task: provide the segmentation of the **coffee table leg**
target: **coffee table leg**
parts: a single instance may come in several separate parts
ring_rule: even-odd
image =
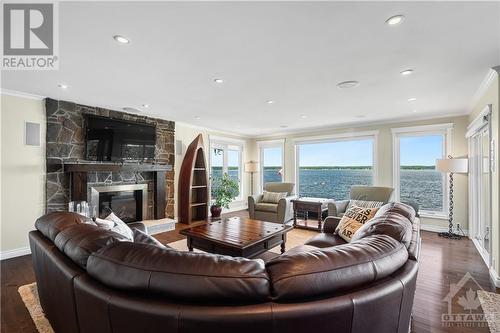
[[[187,245],[190,252],[194,251],[193,250],[193,246],[192,245],[193,241],[191,237],[188,237],[187,240]]]
[[[286,245],[285,247],[286,241],[286,234],[283,234],[282,237],[282,242],[280,247],[281,249],[281,254],[283,254],[286,250]]]
[[[293,227],[296,228],[297,226],[297,208],[294,207],[294,212],[293,223]]]

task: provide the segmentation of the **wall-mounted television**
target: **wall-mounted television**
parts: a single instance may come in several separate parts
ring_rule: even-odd
[[[156,132],[155,126],[122,120],[114,119],[92,115],[86,115],[85,120],[86,141],[85,154],[86,160],[93,161],[115,161],[146,162],[153,161],[155,156]]]

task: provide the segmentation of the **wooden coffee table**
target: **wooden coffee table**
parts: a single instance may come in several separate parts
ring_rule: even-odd
[[[293,226],[297,228],[319,231],[323,230],[322,229],[322,217],[323,211],[328,210],[328,203],[332,202],[334,201],[330,199],[304,197],[296,199],[290,201],[293,203],[293,209],[294,213],[293,218],[294,219]],[[313,212],[317,214],[317,220],[308,220],[308,212]],[[304,219],[300,221],[297,219],[299,211],[304,213]]]
[[[187,244],[190,251],[196,248],[207,252],[240,257],[253,258],[279,245],[281,246],[281,253],[285,253],[286,233],[294,228],[292,226],[240,217],[234,217],[218,221],[210,221],[206,224],[182,230],[179,233],[187,237]]]

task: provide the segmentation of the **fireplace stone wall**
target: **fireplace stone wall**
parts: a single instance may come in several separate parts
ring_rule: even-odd
[[[47,130],[46,139],[47,176],[46,183],[46,212],[66,210],[70,199],[70,183],[69,174],[64,173],[60,165],[64,161],[84,160],[85,135],[84,131],[83,114],[90,114],[112,118],[144,123],[156,126],[156,138],[155,157],[158,163],[164,163],[172,165],[172,171],[166,172],[166,217],[174,218],[174,175],[175,155],[174,150],[175,122],[132,114],[96,107],[87,106],[65,101],[60,101],[46,98],[46,107]],[[89,172],[87,176],[88,186],[96,186],[118,184],[127,184],[144,183],[148,184],[148,212],[149,218],[153,218],[153,174],[149,172]]]

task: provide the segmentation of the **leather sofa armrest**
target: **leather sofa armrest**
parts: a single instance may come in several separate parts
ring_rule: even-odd
[[[293,209],[292,207],[293,205],[291,201],[298,198],[296,195],[286,196],[286,198],[279,199],[277,211],[278,215],[278,221],[283,223],[289,221],[293,216]]]
[[[323,232],[332,234],[335,233],[335,229],[336,229],[341,219],[340,217],[333,216],[329,216],[324,220],[323,227]]]
[[[339,216],[339,214],[343,214],[346,210],[349,203],[349,200],[339,200],[341,201],[336,201],[328,203],[328,216]]]
[[[254,195],[248,196],[248,205],[249,217],[252,219],[256,218],[255,217],[255,204],[260,202],[262,199],[262,194],[256,194],[258,195]]]
[[[145,224],[141,222],[131,222],[133,223],[128,223],[127,226],[131,229],[135,228],[145,233],[148,233]]]

